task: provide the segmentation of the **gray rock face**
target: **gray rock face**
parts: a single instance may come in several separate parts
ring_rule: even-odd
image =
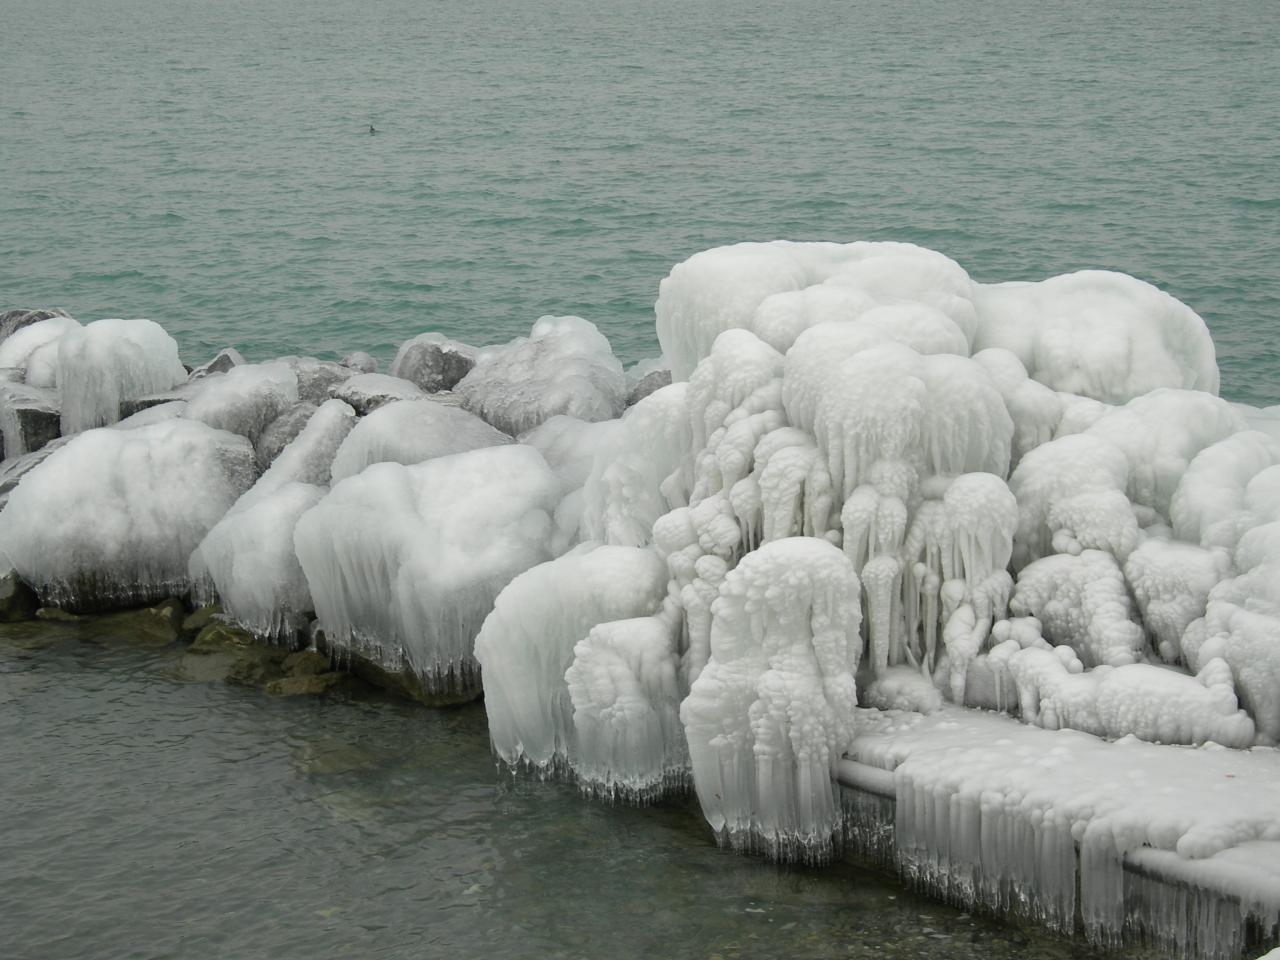
[[[353,369],[331,361],[322,361],[312,357],[303,357],[291,356],[280,358],[281,362],[287,363],[296,373],[298,384],[298,400],[320,404],[333,395],[332,389],[358,373]]]
[[[61,435],[57,391],[11,382],[0,383],[0,460],[10,457],[19,457],[38,450]]]
[[[281,452],[304,428],[318,408],[317,404],[309,401],[299,401],[275,419],[264,429],[255,446],[255,453],[259,467],[265,471]]]
[[[213,359],[191,371],[189,380],[198,380],[213,374],[226,372],[236,366],[244,364],[245,360],[235,348],[225,348],[216,355]]]
[[[359,373],[373,373],[377,371],[377,362],[369,353],[359,351],[347,355],[339,361],[340,365],[351,369]]]
[[[665,386],[669,385],[672,381],[672,375],[670,369],[664,370],[654,370],[641,377],[631,388],[628,394],[626,402],[628,407],[632,406],[648,395]]]
[[[464,343],[449,339],[438,333],[429,331],[402,344],[390,369],[391,375],[409,380],[428,393],[452,389],[475,365],[476,349]]]
[[[15,309],[7,311],[0,312],[0,343],[19,330],[42,320],[57,316],[67,316],[62,310],[30,309]]]
[[[418,386],[408,380],[388,375],[370,373],[356,375],[330,389],[330,396],[348,403],[358,414],[362,416],[392,401],[401,400],[423,399],[427,396]]]

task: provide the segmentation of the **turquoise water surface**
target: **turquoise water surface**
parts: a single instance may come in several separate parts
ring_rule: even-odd
[[[1033,279],[1090,266],[1127,270],[1186,300],[1208,320],[1218,344],[1227,396],[1260,404],[1280,402],[1280,5],[1273,0],[1018,3],[1010,0],[796,0],[768,5],[714,0],[411,0],[123,0],[103,5],[61,0],[0,0],[0,305],[60,305],[79,317],[151,316],[173,331],[192,362],[231,342],[257,358],[302,351],[330,357],[358,347],[387,358],[404,338],[431,327],[479,343],[514,337],[544,313],[577,313],[599,324],[626,360],[657,353],[651,312],[659,281],[674,263],[705,247],[749,238],[903,239],[942,249],[982,280]]]

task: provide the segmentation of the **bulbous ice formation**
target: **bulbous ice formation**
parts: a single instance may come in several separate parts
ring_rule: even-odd
[[[475,654],[484,672],[485,695],[491,741],[495,751],[509,765],[527,764],[538,770],[562,769],[577,759],[574,711],[565,674],[573,662],[575,647],[599,624],[655,614],[667,590],[667,572],[659,557],[650,549],[586,544],[555,560],[535,566],[512,580],[497,598],[476,639]],[[603,772],[608,752],[601,743],[592,746],[605,754],[592,757],[590,769]],[[589,664],[579,669],[580,684],[583,672],[593,669]],[[606,774],[601,776],[602,785],[612,782]]]
[[[478,449],[409,466],[389,462],[376,464],[334,486],[327,496],[298,520],[294,535],[295,547],[322,626],[331,643],[394,671],[411,670],[431,693],[464,695],[475,690],[478,679],[472,643],[499,592],[519,573],[552,557],[552,513],[559,498],[561,485],[535,449],[515,444]]]
[[[528,431],[555,414],[565,414],[592,422],[617,417],[624,409],[627,391],[624,373],[607,340],[592,323],[581,318],[544,316],[535,323],[528,338],[480,350],[474,366],[454,388],[466,408],[512,436]]]
[[[107,319],[67,330],[58,341],[57,377],[62,403],[62,433],[68,434],[116,422],[119,418],[122,401],[167,390],[185,381],[187,374],[179,358],[177,344],[159,325],[149,320]]]
[[[1161,386],[1194,389],[1216,394],[1220,385],[1214,347],[1205,323],[1190,308],[1149,284],[1126,275],[1104,271],[1083,271],[1033,283],[975,284],[973,296],[979,319],[975,348],[1002,347],[1016,354],[1032,377],[1053,389],[1120,404]]]
[[[78,434],[23,477],[0,516],[0,548],[46,603],[78,609],[96,609],[147,602],[185,593],[189,587],[188,560],[194,548],[257,477],[253,449],[244,438],[187,420],[171,419],[132,430],[95,429]]]
[[[225,373],[194,382],[192,393],[184,416],[246,437],[255,444],[265,429],[299,399],[298,376],[290,365],[281,360],[269,363],[237,365]]]
[[[439,457],[512,442],[512,438],[464,410],[428,400],[406,400],[387,403],[360,420],[343,442],[333,460],[332,479],[335,483],[360,472],[372,463],[395,462],[408,465]]]
[[[332,458],[356,422],[354,411],[340,400],[329,400],[314,413],[300,434],[277,455],[272,465],[205,536],[191,556],[189,567],[197,602],[220,600],[224,612],[257,636],[270,639],[286,638],[301,625],[301,616],[313,609],[313,601],[293,543],[296,521],[326,495]]]
[[[698,796],[705,816],[721,840],[737,848],[762,849],[777,859],[825,860],[838,842],[841,820],[832,782],[834,765],[851,743],[856,695],[853,677],[860,651],[859,581],[853,567],[837,547],[817,538],[789,538],[764,544],[727,573],[712,608],[710,658],[681,707]]]

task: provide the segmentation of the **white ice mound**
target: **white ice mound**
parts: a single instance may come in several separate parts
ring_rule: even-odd
[[[328,495],[297,522],[294,543],[323,629],[332,643],[389,669],[412,671],[430,692],[465,694],[478,686],[473,641],[498,594],[515,575],[551,557],[552,513],[560,495],[560,483],[536,450],[516,444],[474,450],[413,465],[380,462],[335,485]]]
[[[558,413],[589,421],[599,421],[619,417],[625,406],[627,386],[623,370],[606,339],[592,323],[581,318],[544,316],[534,324],[529,337],[479,351],[474,368],[454,387],[467,409],[512,436],[528,431]]]
[[[122,401],[165,391],[186,381],[187,373],[180,360],[176,342],[155,322],[143,319],[106,319],[68,330],[58,341],[57,380],[62,399],[62,433],[68,434],[119,421]]]
[[[572,766],[584,791],[618,801],[644,802],[686,787],[690,776],[687,745],[678,712],[683,695],[678,651],[679,619],[671,609],[662,614],[601,623],[574,647],[574,660],[564,676],[572,703],[576,748]]]
[[[376,409],[358,423],[343,443],[333,461],[333,483],[357,474],[373,463],[394,462],[409,465],[439,457],[512,442],[512,438],[462,409],[427,400],[392,401]]]
[[[31,385],[41,387],[56,387],[57,341],[70,331],[80,329],[81,325],[71,317],[53,316],[22,328],[0,342],[0,370],[15,370],[20,374],[17,378]]]
[[[185,593],[189,586],[188,560],[194,548],[257,477],[252,449],[244,438],[180,418],[130,430],[92,430],[73,437],[23,478],[0,517],[0,542],[21,576],[37,590],[46,603],[86,609],[145,602]]]
[[[283,360],[268,363],[237,365],[224,374],[211,376],[197,382],[199,386],[192,391],[185,416],[217,428],[240,434],[256,444],[263,431],[275,420],[298,401],[298,378],[293,368]]]
[[[930,353],[937,349],[967,353],[976,327],[971,281],[963,269],[942,254],[909,244],[878,242],[837,243],[776,241],[765,243],[745,243],[704,251],[676,266],[662,282],[656,307],[658,337],[676,380],[687,379],[721,333],[734,328],[748,330],[780,352],[786,352],[806,329],[827,322],[854,322],[874,340],[894,339]]]
[[[1104,271],[1082,271],[1034,283],[1018,282],[973,286],[979,322],[974,348],[1000,347],[1010,350],[1022,361],[1030,376],[1053,389],[1119,404],[1159,387],[1177,387],[1217,393],[1220,384],[1213,342],[1202,319],[1184,304],[1147,283],[1123,274]]]
[[[299,518],[327,494],[331,460],[356,422],[354,411],[340,400],[328,400],[311,417],[302,432],[287,445],[262,477],[205,536],[191,557],[189,569],[198,602],[220,599],[224,612],[260,638],[287,638],[301,623],[301,616],[313,609],[311,595],[294,547],[294,529]]]
[[[722,841],[742,849],[763,849],[776,859],[824,860],[830,857],[839,838],[841,819],[832,780],[835,765],[852,743],[856,693],[853,676],[861,650],[859,582],[853,566],[837,547],[817,538],[789,538],[764,544],[727,573],[712,608],[710,658],[680,709],[687,734],[695,784],[704,815]]]
[[[574,714],[565,675],[574,659],[575,646],[598,624],[654,614],[667,591],[667,570],[653,550],[627,547],[585,545],[564,556],[532,568],[514,578],[498,596],[475,642],[475,656],[482,666],[490,735],[495,752],[510,765],[526,764],[541,770],[561,767],[576,760]]]

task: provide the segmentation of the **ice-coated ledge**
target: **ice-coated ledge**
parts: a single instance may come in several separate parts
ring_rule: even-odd
[[[1000,715],[948,706],[928,716],[900,711],[859,711],[858,735],[836,774],[845,792],[882,798],[880,806],[863,802],[852,812],[848,839],[852,851],[890,861],[911,883],[967,907],[1025,916],[1064,932],[1082,931],[1092,943],[1110,947],[1128,939],[1145,939],[1182,956],[1234,958],[1257,941],[1275,942],[1280,923],[1280,751],[1267,747],[1231,751],[1210,743],[1197,748],[1150,744],[1131,738],[1110,742],[1076,731],[1039,729]]]

